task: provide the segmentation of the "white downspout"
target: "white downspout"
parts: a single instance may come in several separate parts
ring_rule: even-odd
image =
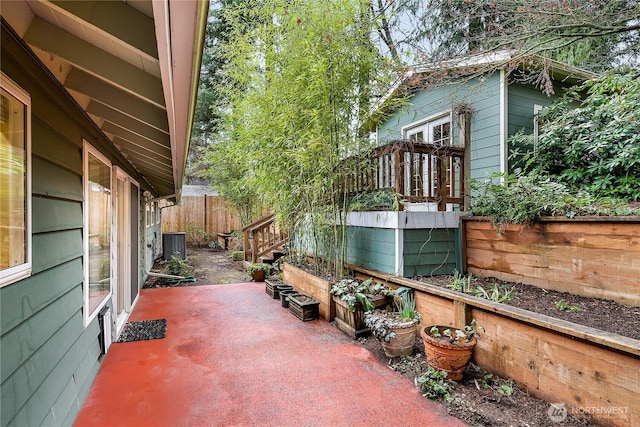
[[[144,272],[146,276],[166,278],[182,280],[187,278],[183,276],[178,276],[152,272],[147,269],[147,234],[146,230],[147,218],[146,219],[147,213],[146,204],[174,197],[176,197],[176,194],[173,194],[161,197],[156,198],[152,198],[146,199],[151,194],[146,191],[143,193],[144,207],[144,217],[145,231],[143,234],[143,245],[144,249],[143,254],[143,258]],[[175,206],[173,205],[168,205],[159,209],[161,210],[168,207]]]

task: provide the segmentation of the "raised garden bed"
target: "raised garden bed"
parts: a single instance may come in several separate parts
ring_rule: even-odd
[[[579,296],[564,292],[553,291],[522,283],[506,282],[497,278],[472,276],[471,285],[474,289],[479,286],[488,291],[496,286],[502,289],[512,289],[511,298],[502,303],[552,317],[635,339],[640,341],[640,307],[629,306],[608,300]],[[453,280],[453,276],[418,277],[419,281],[448,289]]]
[[[288,296],[290,312],[299,319],[303,321],[307,321],[314,320],[319,318],[319,301],[318,301],[311,297],[303,294],[293,294]]]
[[[507,224],[502,227],[502,232],[498,233],[492,223],[482,217],[467,217],[462,219],[463,253],[463,270],[478,276],[494,277],[511,282],[520,282],[551,290],[582,296],[613,300],[624,305],[640,306],[640,265],[637,261],[640,257],[640,217],[581,217],[572,219],[555,217],[542,218],[530,226]]]
[[[332,283],[328,281],[316,276],[290,264],[286,263],[283,266],[283,281],[293,286],[296,291],[312,297],[320,303],[319,308],[319,316],[328,321],[332,321],[335,316],[335,308],[330,291]]]
[[[604,413],[611,408],[624,410],[624,417],[594,417],[599,424],[619,426],[640,425],[640,409],[637,404],[637,397],[640,393],[640,341],[515,307],[471,296],[426,283],[359,268],[363,275],[376,277],[391,284],[413,288],[416,295],[417,310],[424,316],[421,325],[435,323],[458,327],[474,319],[485,329],[474,351],[473,357],[474,363],[487,371],[505,378],[509,378],[532,395],[549,402],[566,404],[569,413],[587,409]]]

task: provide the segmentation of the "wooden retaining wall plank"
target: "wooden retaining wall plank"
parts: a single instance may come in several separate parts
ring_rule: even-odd
[[[391,283],[414,288],[423,318],[422,326],[432,323],[452,325],[456,314],[456,301],[471,307],[471,315],[484,330],[473,354],[474,361],[488,371],[513,380],[524,389],[533,395],[553,403],[564,402],[569,406],[569,410],[621,408],[627,411],[624,418],[597,418],[603,425],[618,426],[640,425],[640,405],[637,400],[640,393],[640,341],[553,318],[513,307],[477,298],[406,278],[393,277],[372,271],[361,269],[359,273],[383,279]]]
[[[320,316],[329,322],[333,320],[335,316],[335,308],[330,291],[332,284],[327,281],[306,272],[300,269],[285,263],[283,269],[283,279],[284,283],[294,286],[294,290],[312,297],[320,302],[319,309]]]
[[[433,325],[454,326],[455,322],[455,318],[452,311],[453,309],[453,302],[449,300],[425,293],[420,292],[416,292],[415,296],[416,300],[416,310],[423,316],[419,326]]]
[[[556,334],[496,315],[482,310],[474,309],[471,314],[483,328],[482,337],[474,351],[474,361],[480,366],[496,374],[510,378],[530,393],[551,402],[561,400],[575,407],[605,407],[612,406],[630,408],[637,407],[637,396],[640,395],[638,376],[640,371],[640,359],[628,355],[612,352],[583,341]],[[623,423],[618,424],[614,421],[611,425],[627,425]]]
[[[601,219],[590,221],[545,220],[528,227],[506,224],[504,234],[497,233],[490,222],[465,220],[466,265],[468,270],[477,275],[521,282],[550,289],[584,296],[611,299],[623,304],[640,306],[640,218],[635,217],[619,221],[605,222]]]

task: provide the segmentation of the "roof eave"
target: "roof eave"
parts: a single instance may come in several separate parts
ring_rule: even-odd
[[[208,1],[188,2],[177,0],[153,0],[153,9],[162,81],[168,119],[173,168],[174,192],[179,202],[185,170],[193,119],[195,112],[196,99],[208,9]],[[193,27],[193,31],[186,31]]]

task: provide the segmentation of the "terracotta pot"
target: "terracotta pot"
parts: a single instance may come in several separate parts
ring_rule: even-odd
[[[265,279],[266,275],[264,270],[256,270],[252,275],[253,280],[256,282],[263,282]]]
[[[460,381],[472,354],[473,349],[477,343],[477,339],[474,336],[470,341],[461,343],[451,343],[447,340],[432,337],[429,332],[433,326],[432,324],[421,329],[421,336],[424,342],[427,361],[430,366],[437,370],[446,371],[449,379],[456,381]],[[445,326],[437,326],[441,333],[443,330],[448,329],[455,331],[456,328]]]
[[[389,357],[395,357],[403,355],[407,356],[413,353],[417,331],[416,326],[413,322],[406,322],[393,328],[396,335],[395,337],[391,338],[389,342],[382,340],[380,341],[385,353]]]

